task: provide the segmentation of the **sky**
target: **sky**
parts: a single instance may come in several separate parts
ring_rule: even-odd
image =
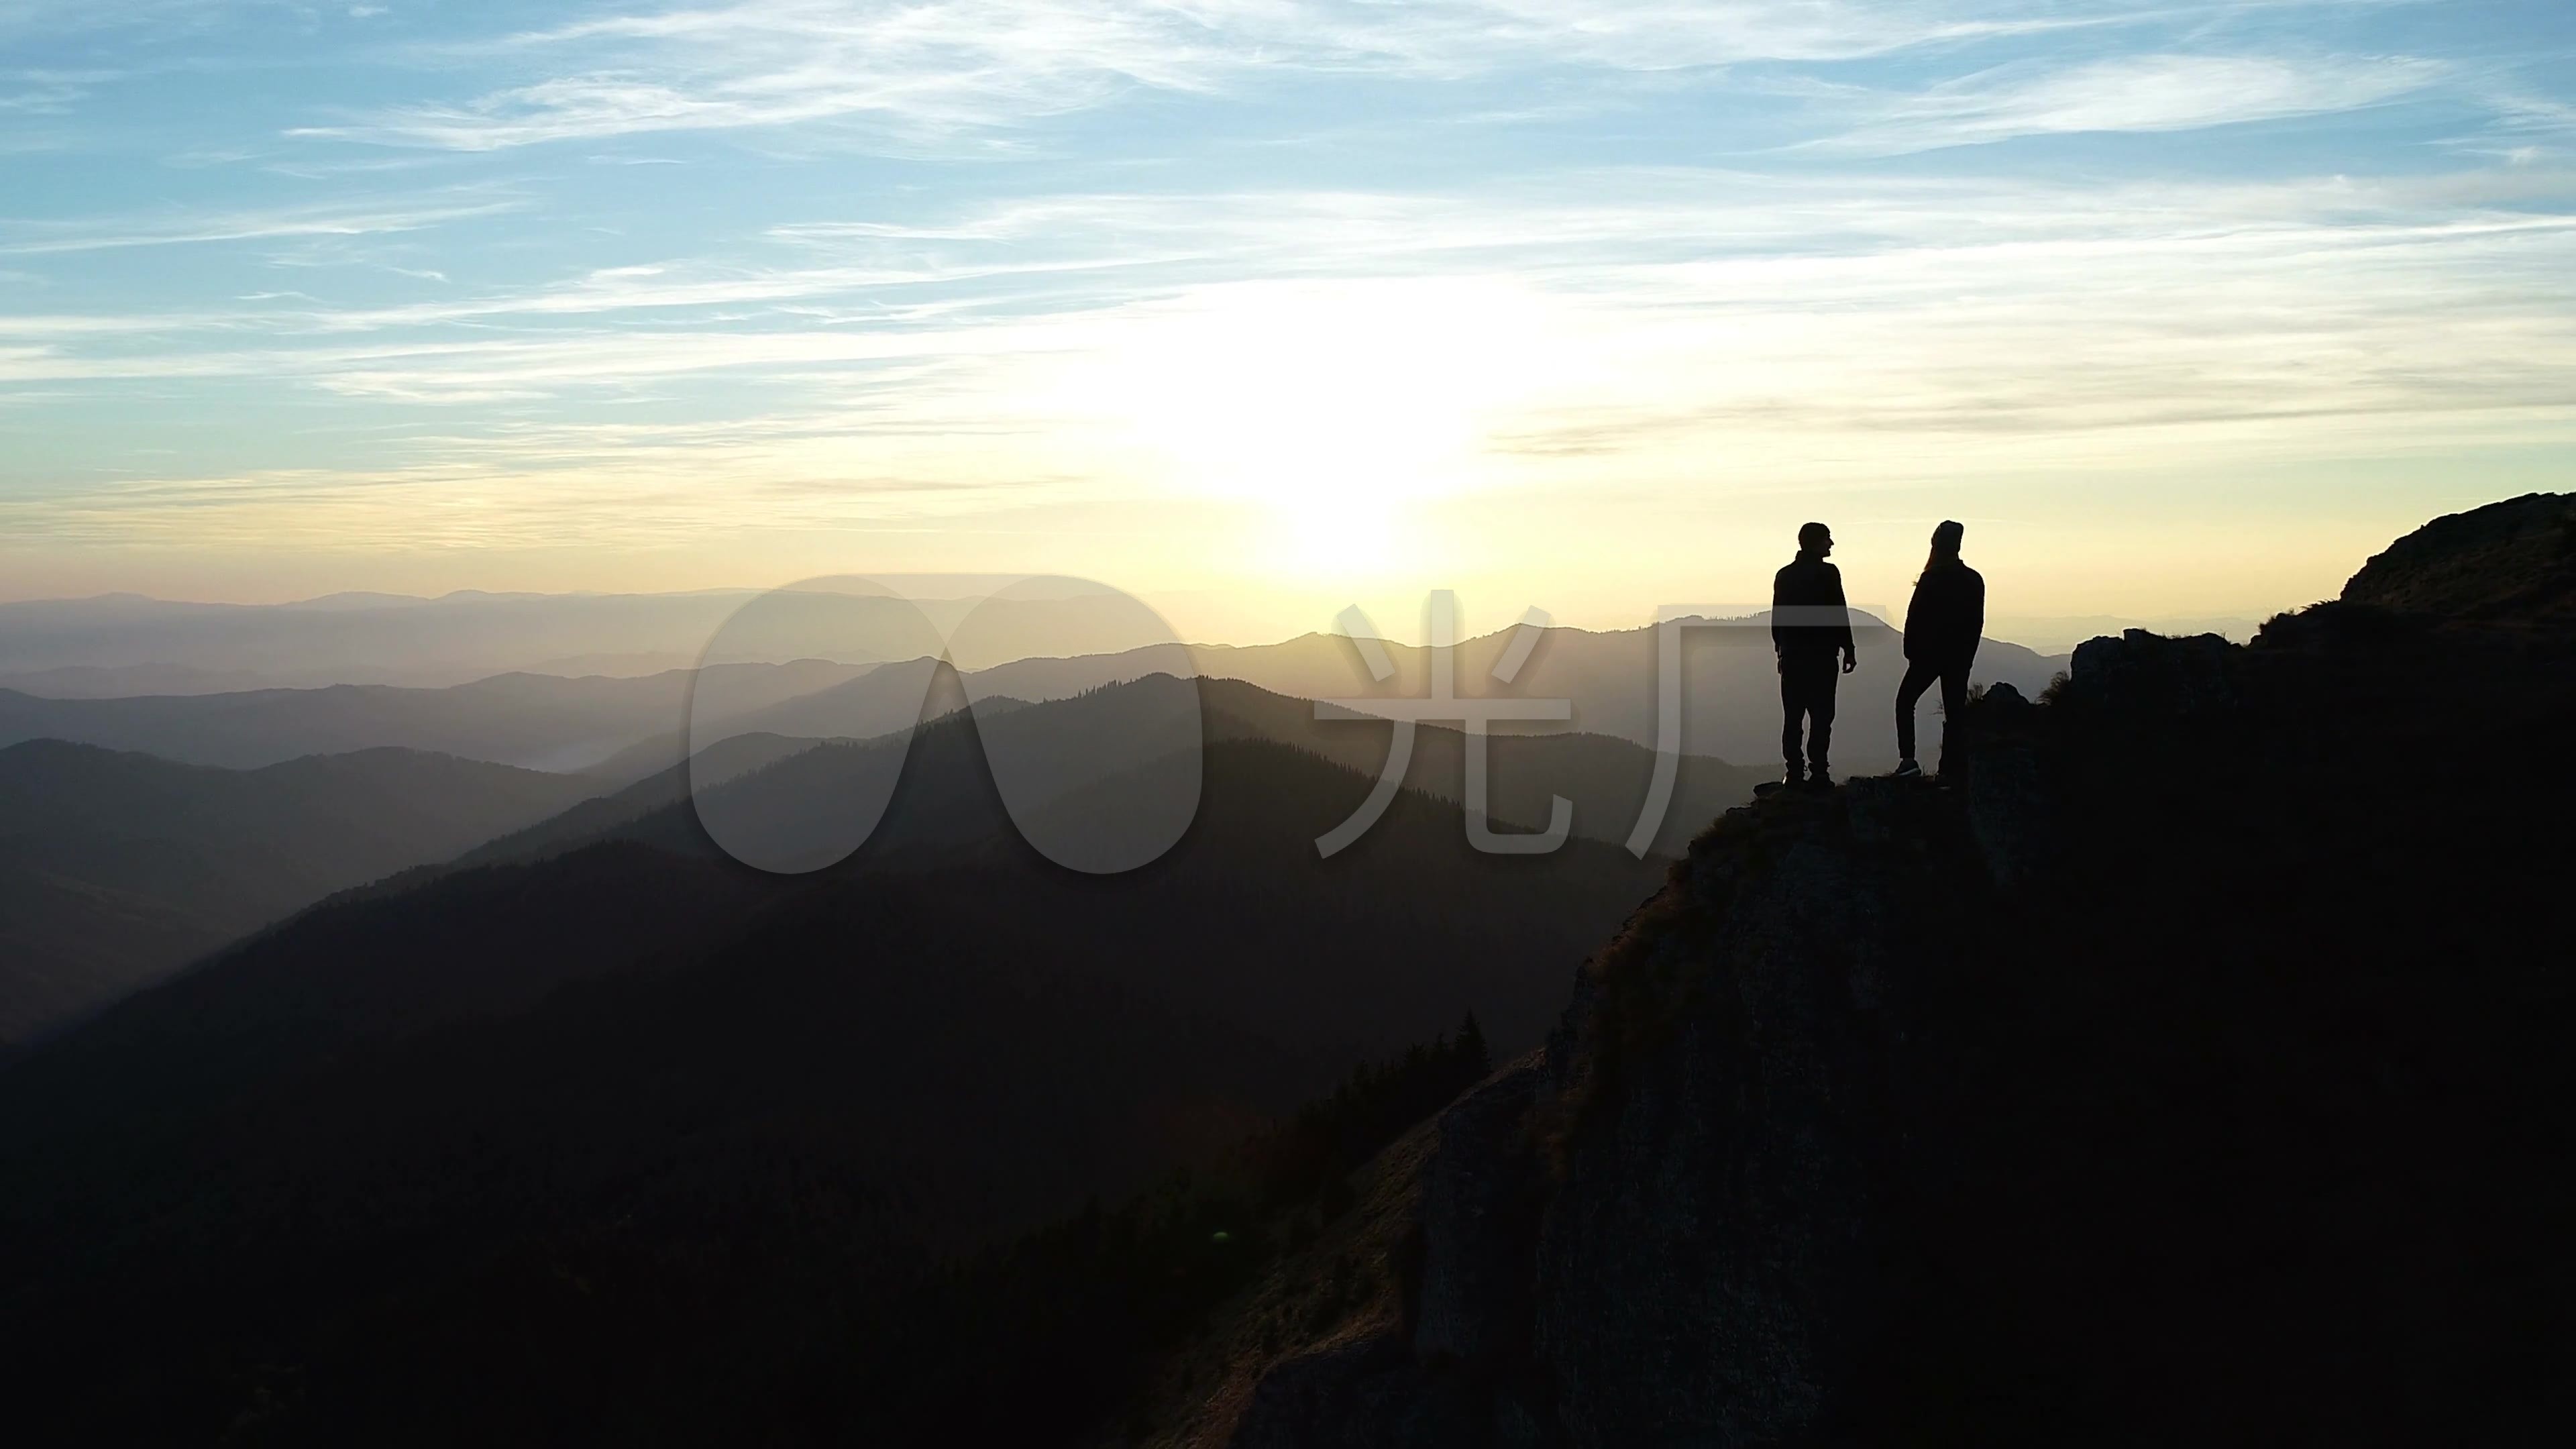
[[[2292,0],[2207,4],[2085,0],[1413,0],[1409,3],[752,0],[704,5],[0,0],[0,599],[102,593],[266,602],[342,590],[642,590],[773,586],[824,573],[1049,572],[1093,578],[1155,601],[1185,637],[1243,642],[1324,627],[1347,602],[1402,620],[1432,588],[1456,589],[1473,628],[1541,607],[1561,622],[1633,626],[1672,606],[1757,601],[1805,519],[1829,522],[1855,601],[1901,601],[1935,521],[1960,518],[2001,615],[2261,615],[2332,595],[2366,555],[2433,515],[2576,480],[2576,5],[2564,0]]]

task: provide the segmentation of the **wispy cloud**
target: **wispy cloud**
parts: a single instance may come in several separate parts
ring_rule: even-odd
[[[2439,61],[2407,57],[2330,57],[2297,59],[2257,56],[2159,54],[2112,58],[2060,70],[2021,66],[1986,72],[1904,96],[1884,98],[1857,92],[1833,93],[1834,108],[1859,114],[1857,125],[1811,144],[1819,149],[1870,154],[1898,154],[2035,136],[2092,132],[2167,132],[2359,109],[2420,92],[2442,80],[2449,69]]]
[[[123,73],[115,70],[67,70],[29,69],[0,72],[0,113],[56,115],[67,113],[96,86],[119,79]]]
[[[201,243],[319,237],[344,237],[420,230],[447,222],[511,211],[523,204],[519,198],[487,195],[380,202],[351,201],[251,211],[132,216],[96,220],[0,221],[0,254],[33,255]]]
[[[1155,0],[589,0],[511,34],[481,8],[309,9],[249,75],[225,45],[167,45],[264,13],[235,6],[0,4],[0,189],[32,201],[1,221],[0,370],[0,427],[0,545],[217,539],[243,548],[683,546],[730,531],[998,527],[1012,509],[1102,506],[1130,534],[1259,470],[1310,513],[1316,480],[1524,500],[1625,498],[1685,510],[1712,496],[2122,468],[2164,480],[2432,449],[2564,450],[2576,419],[2576,191],[2567,78],[2465,8],[2346,0]],[[65,91],[169,64],[114,112]],[[7,152],[70,142],[95,156],[100,180]],[[221,417],[223,453],[182,459]]]
[[[1058,6],[1031,0],[937,0],[924,4],[820,4],[802,0],[756,0],[730,7],[616,16],[513,37],[506,45],[532,65],[570,68],[457,105],[403,107],[344,125],[303,128],[298,134],[476,151],[642,132],[786,125],[845,117],[869,117],[911,131],[953,129],[1080,108],[1127,86],[1203,89],[1223,59],[1207,28],[1182,11],[1159,5]]]
[[[2492,97],[2492,103],[2502,121],[2510,128],[2528,131],[2576,132],[2576,103],[2555,100],[2523,91],[2510,91]]]
[[[647,132],[854,122],[910,137],[952,134],[1064,114],[1137,90],[1204,95],[1280,76],[1372,76],[1434,80],[1533,70],[1674,71],[1756,61],[1834,61],[1929,45],[2131,22],[2153,11],[2129,3],[1990,0],[1969,7],[1921,0],[1684,3],[1593,0],[1428,0],[1399,6],[1356,0],[1124,0],[1076,7],[1040,0],[750,0],[734,5],[616,15],[511,37],[504,59],[545,73],[461,104],[404,106],[295,134],[472,151]]]
[[[827,454],[861,474],[984,470],[998,439],[1099,490],[1131,469],[1133,410],[1221,403],[1229,386],[1286,394],[1285,416],[1353,407],[1328,353],[1368,359],[1384,406],[1447,408],[1479,434],[1499,470],[1646,465],[1708,447],[1801,470],[1871,437],[1966,470],[2033,456],[2107,458],[2135,452],[2140,431],[2195,431],[2203,457],[2384,435],[2526,437],[2576,408],[2576,213],[2527,208],[2549,181],[2510,169],[2475,178],[2043,188],[1954,181],[1847,183],[1690,171],[1635,172],[1588,204],[1546,203],[1546,188],[1465,196],[1317,193],[1068,196],[973,211],[893,237],[885,224],[804,224],[791,232],[818,264],[732,274],[697,262],[597,271],[529,292],[412,307],[336,311],[281,297],[282,310],[197,317],[195,346],[171,346],[192,318],[30,318],[0,329],[34,345],[0,362],[0,381],[54,387],[158,378],[272,377],[330,394],[439,405],[649,395],[684,378],[756,377],[772,409],[723,424],[728,449],[772,427],[839,437]],[[916,234],[967,247],[942,269],[897,270],[868,254]],[[1101,263],[1139,240],[1191,267],[1131,273]],[[737,475],[758,453],[708,452],[706,477]],[[498,436],[482,456],[495,464],[532,434]],[[656,446],[709,447],[710,425]]]
[[[0,37],[90,32],[142,27],[164,30],[190,28],[207,23],[232,7],[227,0],[124,0],[111,4],[90,3],[86,0],[11,0],[0,6]]]

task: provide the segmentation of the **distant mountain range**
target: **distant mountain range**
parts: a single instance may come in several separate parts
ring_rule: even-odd
[[[875,596],[857,584],[780,591],[728,590],[667,594],[492,594],[467,591],[432,599],[353,593],[279,606],[173,603],[129,595],[0,604],[0,688],[64,698],[366,683],[440,688],[506,673],[644,675],[711,662],[781,662],[808,657],[860,664],[915,657],[973,615],[954,652],[960,665],[972,669],[1027,656],[1113,652],[1165,640],[1162,626],[1123,596],[1029,582],[1003,598],[939,597],[913,604]]]
[[[803,657],[869,664],[925,654],[907,608],[889,610],[843,594],[781,605],[774,591],[717,590],[678,594],[569,595],[457,593],[434,599],[348,593],[287,605],[225,605],[161,601],[132,595],[0,604],[0,689],[55,699],[197,694],[349,684],[439,688],[506,674],[635,677],[694,667],[723,639],[716,662],[785,662]],[[935,631],[954,631],[970,611],[978,622],[951,650],[957,664],[971,671],[1026,658],[1109,654],[1160,642],[1164,636],[1120,598],[1077,596],[1049,599],[933,598],[919,606]],[[2217,632],[2241,640],[2256,626],[2251,620],[1998,615],[1988,623],[1995,637],[2058,653],[2089,637],[2141,626],[2168,633]],[[1234,646],[1200,646],[1208,672],[1223,673]],[[1287,677],[1237,675],[1286,693],[1299,693]],[[745,630],[738,616],[757,603],[758,627]]]
[[[1461,641],[1453,654],[1454,689],[1461,698],[1567,699],[1572,707],[1570,725],[1496,725],[1497,731],[1517,734],[1569,730],[1655,747],[1660,688],[1654,629],[1607,632],[1547,628],[1507,685],[1492,672],[1515,642],[1516,630]],[[1760,617],[1683,628],[1680,681],[1683,752],[1753,767],[1766,776],[1779,751],[1778,680],[1766,622]],[[1421,699],[1429,694],[1429,648],[1383,643],[1393,674],[1384,682],[1372,680],[1353,641],[1336,635],[1312,634],[1271,645],[1190,649],[1202,676],[1242,681],[1289,699]],[[927,661],[914,661],[907,672],[890,668],[763,710],[742,710],[723,729],[825,737],[872,733],[927,687]],[[1905,668],[1898,632],[1863,614],[1855,620],[1861,668],[1841,681],[1837,760],[1847,771],[1881,769],[1894,765],[1893,694]],[[1172,652],[1166,648],[1097,656],[1023,659],[965,675],[966,694],[1046,701],[1168,670]],[[1987,641],[1971,675],[1978,687],[2000,681],[2036,695],[2066,666],[2065,658],[2040,656],[2010,643]],[[1927,753],[1938,747],[1938,709],[1923,707]],[[641,751],[620,765],[637,769],[652,757]],[[676,739],[657,747],[676,759]],[[860,721],[866,728],[841,728],[842,720]]]
[[[1550,627],[1506,685],[1492,673],[1516,641],[1516,629],[1460,641],[1453,654],[1454,689],[1459,696],[1571,700],[1571,729],[1655,746],[1659,689],[1656,630],[1596,631]],[[1682,750],[1766,770],[1779,757],[1780,715],[1777,670],[1764,615],[1684,625],[1681,631]],[[1428,694],[1431,649],[1389,642],[1382,645],[1395,671],[1384,683],[1371,681],[1352,642],[1339,636],[1312,634],[1272,645],[1194,650],[1203,674],[1250,682],[1274,693],[1301,698],[1422,698]],[[1899,632],[1863,613],[1853,616],[1860,669],[1840,680],[1836,759],[1845,772],[1888,768],[1894,764],[1893,697],[1904,668]],[[1023,699],[1057,697],[1082,678],[1117,677],[1122,661],[1028,659],[974,675],[974,686]],[[1979,651],[1971,678],[1976,686],[2003,681],[2034,695],[2067,666],[2065,661],[1990,638]],[[1922,709],[1926,751],[1938,747],[1937,709]],[[1536,733],[1553,726],[1521,726]]]
[[[749,722],[816,730],[852,716],[861,700],[879,734],[870,739],[838,734],[823,739],[760,731],[724,736],[697,756],[465,855],[462,864],[537,858],[605,838],[642,840],[680,851],[712,850],[697,819],[701,809],[729,818],[776,822],[830,812],[864,779],[881,791],[896,770],[979,772],[976,762],[951,759],[953,734],[967,706],[951,672],[930,687],[932,725],[920,742],[885,727],[897,711],[883,692],[842,691],[795,701]],[[1642,812],[1654,768],[1653,752],[1629,741],[1586,733],[1497,736],[1488,751],[1489,810],[1501,829],[1536,830],[1547,822],[1553,795],[1571,800],[1573,836],[1602,843],[1625,843]],[[1230,679],[1202,679],[1190,686],[1200,699],[1205,739],[1284,743],[1374,779],[1388,758],[1392,725],[1378,720],[1316,720],[1313,704]],[[1124,738],[1152,728],[1177,682],[1159,674],[1036,705],[998,695],[971,706],[987,746],[1005,754],[1034,754],[1040,740],[1071,735]],[[1675,789],[1649,849],[1673,856],[1712,814],[1744,799],[1770,772],[1687,755],[1677,765]],[[1465,739],[1457,729],[1422,727],[1402,783],[1434,799],[1463,804]],[[949,817],[942,839],[977,839],[1003,827],[1001,822]],[[1048,791],[1059,795],[1101,781],[1085,773]]]
[[[453,854],[561,810],[594,787],[582,779],[398,749],[379,749],[238,771],[179,764],[150,756],[46,740],[0,748],[0,996],[0,1048],[22,1043],[173,972],[196,957],[338,891]]]
[[[1023,845],[982,761],[1003,749],[964,714],[920,734],[877,839],[845,863],[807,877],[760,876],[711,852],[683,801],[542,859],[401,877],[310,910],[0,1069],[0,1311],[13,1385],[92,1365],[23,1421],[35,1437],[182,1438],[235,1415],[270,1356],[385,1352],[412,1332],[413,1310],[604,1231],[650,1254],[753,1250],[768,1183],[810,1196],[795,1234],[825,1230],[854,1261],[900,1262],[913,1245],[966,1241],[1141,1185],[1325,1087],[1358,1061],[1451,1027],[1472,1008],[1506,1047],[1535,1042],[1586,942],[1614,926],[1665,867],[1587,840],[1538,859],[1474,854],[1456,806],[1405,790],[1370,834],[1329,861],[1312,844],[1370,793],[1371,777],[1283,744],[1222,733],[1206,747],[1201,806],[1184,840],[1150,867],[1109,878],[1069,874]],[[1131,698],[1188,688],[1167,678],[1004,713],[991,725],[1063,735],[1132,717]],[[817,746],[721,786],[809,794],[850,747]],[[96,1355],[118,1322],[137,1333],[108,1371]]]
[[[858,795],[882,800],[907,775],[915,792],[971,802],[953,811],[914,810],[910,826],[879,832],[876,854],[978,846],[1019,826],[970,803],[990,796],[992,765],[960,745],[965,692],[954,672],[922,662],[878,671],[928,681],[844,697],[838,688],[789,699],[755,718],[802,728],[846,724],[865,738],[719,733],[707,749],[621,788],[617,771],[553,775],[388,747],[242,770],[187,766],[144,754],[38,739],[0,750],[0,785],[13,805],[0,858],[0,892],[17,903],[0,921],[23,949],[0,974],[0,1043],[23,1040],[152,982],[236,937],[333,893],[460,857],[465,864],[534,859],[610,839],[635,840],[710,859],[722,853],[707,827],[830,859]],[[1389,724],[1315,720],[1312,705],[1226,679],[1183,683],[1157,676],[1038,705],[989,696],[973,705],[985,741],[1012,767],[1022,816],[1200,740],[1286,743],[1374,778],[1388,756]],[[1571,799],[1577,839],[1625,842],[1645,799],[1654,759],[1641,746],[1599,735],[1499,737],[1486,767],[1497,828],[1530,829],[1547,822],[1552,795]],[[1761,773],[1687,756],[1652,848],[1675,855],[1700,820],[1746,796]],[[1423,729],[1404,778],[1414,790],[1453,803],[1464,801],[1464,740],[1455,730]],[[241,713],[144,721],[202,751],[245,753],[257,730],[225,731],[275,708],[276,694],[231,698]],[[750,699],[851,670],[730,665]],[[560,721],[498,709],[396,723],[476,723],[538,731]],[[428,695],[488,706],[506,683],[559,699],[552,682],[521,679]],[[1098,822],[1128,822],[1142,792],[1128,779],[1126,799],[1104,803]],[[1061,840],[1097,840],[1106,825],[1084,820],[1057,826]],[[1161,746],[1175,708],[1189,708],[1195,727]],[[333,742],[346,737],[307,726],[291,743]],[[680,747],[665,738],[645,749],[650,764]],[[477,738],[460,728],[428,738],[471,745]],[[575,727],[590,728],[599,715],[565,711]],[[913,739],[916,717],[940,722]],[[631,701],[644,681],[618,682]]]
[[[436,690],[375,685],[120,698],[48,699],[0,689],[0,743],[55,737],[208,764],[247,768],[308,754],[394,745],[547,770],[589,770],[618,785],[652,775],[731,733],[767,733],[789,738],[865,738],[897,731],[921,717],[937,661],[918,655],[875,667],[807,658],[785,663],[743,662],[629,678],[509,674]],[[1425,696],[1428,649],[1387,644],[1394,677],[1373,682],[1349,639],[1310,634],[1269,646],[1180,649],[1169,644],[1110,653],[1023,658],[966,673],[963,695],[1040,702],[1187,667],[1298,699]],[[1653,629],[1613,632],[1548,629],[1507,689],[1490,672],[1514,639],[1508,631],[1462,642],[1455,653],[1459,695],[1569,699],[1572,729],[1654,747],[1659,687]],[[1683,632],[1682,750],[1764,769],[1778,750],[1777,682],[1765,629],[1757,619]],[[1862,668],[1841,682],[1840,762],[1848,772],[1893,765],[1892,696],[1903,666],[1896,632],[1865,618],[1857,629]],[[1974,679],[2037,693],[2065,662],[1991,640],[1980,652]],[[1925,708],[1926,750],[1938,746],[1938,711]]]
[[[170,888],[178,894],[119,897],[75,930],[77,894],[46,885],[45,904],[11,919],[52,944],[31,951],[5,988],[27,996],[4,1029],[15,1039],[122,994],[244,931],[336,890],[439,861],[524,829],[534,833],[494,851],[620,835],[679,847],[705,839],[697,809],[731,810],[762,831],[844,799],[854,769],[871,772],[879,799],[889,790],[915,723],[972,705],[983,728],[1033,742],[1079,718],[1106,740],[1132,737],[1139,721],[1108,722],[1177,651],[1167,645],[1113,654],[1025,659],[962,675],[927,657],[873,666],[816,661],[725,664],[635,678],[505,675],[441,689],[366,686],[90,699],[42,699],[0,690],[0,745],[58,740],[159,757],[129,770],[170,762],[254,771],[318,755],[411,751],[580,776],[527,785],[452,830],[412,834],[400,852],[331,849],[333,871],[273,870],[274,889]],[[1557,734],[1497,733],[1487,769],[1493,819],[1522,830],[1545,825],[1554,795],[1573,801],[1572,832],[1592,842],[1626,842],[1648,791],[1656,691],[1652,634],[1549,630],[1527,661],[1514,691],[1571,698],[1575,729]],[[1373,777],[1387,757],[1392,726],[1380,721],[1319,718],[1308,696],[1407,698],[1426,689],[1427,650],[1387,645],[1396,673],[1384,684],[1367,681],[1351,640],[1317,635],[1257,648],[1196,651],[1200,665],[1230,676],[1204,680],[1205,738],[1282,741]],[[1697,822],[1744,798],[1768,770],[1728,759],[1764,760],[1777,727],[1769,653],[1760,627],[1691,629],[1684,651],[1686,750],[1652,849],[1677,854]],[[1892,690],[1897,650],[1889,630],[1862,626],[1863,670],[1846,681],[1843,767],[1866,769],[1889,754],[1871,718],[1872,693]],[[63,864],[95,822],[58,826],[22,816],[7,891],[80,877]],[[1465,738],[1456,728],[1424,727],[1404,781],[1453,804],[1465,801]],[[2037,691],[2056,665],[2008,645],[1988,645],[1982,672]],[[1456,651],[1462,695],[1486,694],[1507,634],[1465,641]],[[246,852],[272,827],[297,840],[296,829],[238,801],[230,809]],[[1008,710],[1094,696],[1093,705],[1009,724]],[[841,795],[805,777],[839,768]],[[75,757],[39,751],[20,757],[32,777],[37,762]],[[952,829],[948,838],[981,838],[988,822]],[[827,739],[848,745],[788,767]],[[1047,750],[1034,743],[1004,753],[1037,761]],[[48,829],[60,838],[51,856],[32,842]],[[397,808],[385,818],[396,835],[412,817]],[[694,784],[708,798],[677,817]],[[1072,780],[1028,790],[1070,792]]]
[[[312,754],[395,746],[537,769],[573,771],[684,724],[699,671],[676,670],[638,678],[502,675],[441,689],[354,685],[177,696],[55,700],[0,690],[0,744],[49,737],[149,753],[188,763],[248,769]],[[745,709],[761,708],[858,677],[868,667],[809,660],[783,665],[740,663],[707,669]]]

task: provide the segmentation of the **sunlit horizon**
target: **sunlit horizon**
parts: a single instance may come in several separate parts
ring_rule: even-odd
[[[346,591],[643,592],[774,587],[818,574],[964,571],[1079,574],[1149,599],[1192,641],[1248,644],[1321,629],[1353,601],[1405,635],[1427,590],[1449,587],[1496,628],[1532,604],[1583,628],[1635,628],[1671,604],[1758,598],[1806,519],[1831,523],[1854,600],[1901,601],[1936,521],[1961,519],[2001,617],[2258,618],[2332,595],[2363,559],[2423,520],[2576,477],[2576,20],[2563,4],[1948,2],[1638,8],[1510,3],[1050,7],[1002,0],[525,11],[370,5],[303,14],[219,3],[39,4],[0,15],[0,600],[103,594],[267,604]]]

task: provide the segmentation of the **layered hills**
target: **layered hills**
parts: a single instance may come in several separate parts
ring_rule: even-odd
[[[996,752],[980,734],[1037,710],[957,717],[914,740],[881,830],[845,861],[803,876],[756,873],[711,848],[685,801],[623,837],[388,881],[309,910],[0,1070],[12,1390],[43,1399],[38,1438],[209,1438],[310,1369],[289,1421],[326,1436],[380,1437],[417,1421],[479,1436],[470,1407],[434,1389],[457,1373],[501,1375],[524,1407],[595,1371],[630,1386],[637,1430],[718,1402],[670,1364],[749,1353],[891,1274],[1199,1161],[1373,1057],[1479,1016],[1505,1046],[1538,1039],[1572,957],[1626,909],[1653,871],[1616,847],[1577,840],[1548,858],[1474,854],[1456,805],[1404,790],[1369,836],[1327,861],[1312,843],[1369,795],[1372,778],[1276,742],[1220,737],[1206,747],[1198,815],[1174,850],[1140,871],[1089,878],[1037,857],[980,763]],[[602,1251],[651,1307],[661,1358],[603,1370],[578,1334],[546,1347],[485,1333],[486,1313],[546,1299]],[[741,787],[856,747],[825,746],[740,777]],[[1043,708],[1114,710],[1109,691]]]
[[[246,768],[311,754],[396,745],[533,768],[594,773],[614,787],[642,780],[733,734],[770,734],[788,738],[870,738],[909,726],[945,669],[965,669],[964,697],[1046,702],[1159,673],[1233,679],[1291,699],[1419,699],[1428,695],[1432,650],[1387,643],[1388,679],[1374,680],[1351,639],[1317,634],[1254,648],[1157,646],[989,660],[999,641],[979,637],[943,644],[917,624],[899,637],[861,633],[885,657],[851,664],[787,651],[831,642],[818,626],[754,640],[787,662],[737,661],[630,676],[510,673],[439,688],[376,684],[54,699],[0,687],[0,743],[51,737],[193,762]],[[1656,630],[1544,629],[1507,682],[1494,671],[1516,648],[1517,630],[1461,641],[1452,658],[1457,694],[1566,700],[1568,725],[1499,725],[1503,733],[1577,732],[1765,768],[1778,752],[1777,684],[1766,626],[1760,616],[1683,625],[1674,668],[1662,667]],[[1857,623],[1861,669],[1843,683],[1846,769],[1893,763],[1893,730],[1884,713],[1904,666],[1896,632],[1863,615]],[[2065,663],[2004,641],[1986,643],[1973,677],[2035,694]],[[1045,604],[1024,603],[1009,636],[1072,646],[1099,633],[1079,616],[1050,625]],[[1665,691],[1673,693],[1682,728],[1677,742],[1657,738]]]
[[[299,759],[252,770],[219,769],[50,739],[0,747],[0,998],[0,1048],[18,1045],[167,975],[203,954],[334,893],[456,853],[556,814],[597,787],[582,779],[393,748]]]

